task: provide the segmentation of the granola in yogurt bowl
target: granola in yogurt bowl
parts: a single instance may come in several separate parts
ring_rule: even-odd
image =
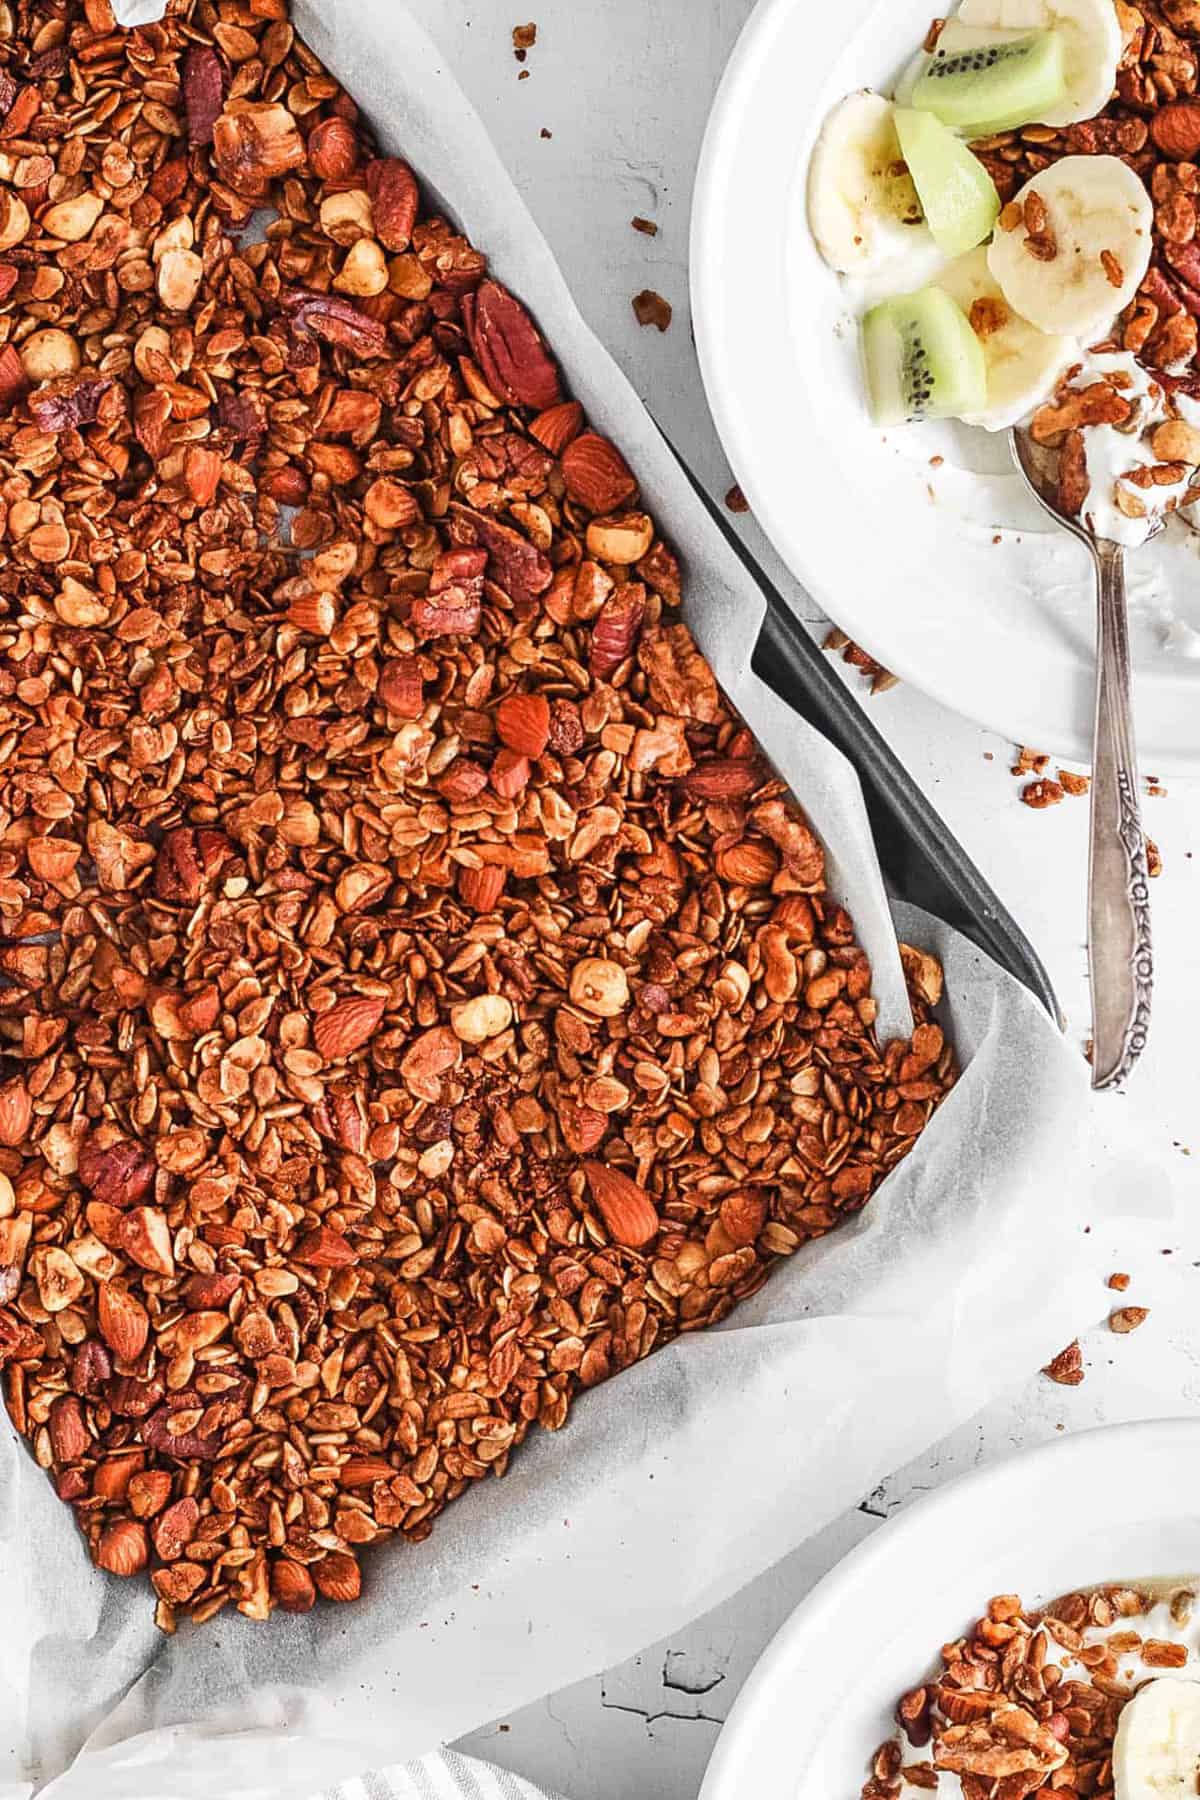
[[[1101,1586],[1060,1596],[1039,1609],[1026,1608],[1018,1594],[996,1595],[968,1633],[941,1646],[938,1671],[898,1698],[895,1735],[878,1747],[862,1790],[862,1800],[903,1800],[914,1789],[935,1790],[943,1800],[1053,1800],[1159,1800],[1196,1793],[1200,1751],[1200,1630],[1196,1582],[1176,1579]]]
[[[923,45],[890,96],[863,90],[845,97],[827,118],[809,167],[808,216],[820,254],[842,276],[860,325],[865,395],[874,423],[886,427],[951,418],[993,434],[1021,426],[1052,459],[1060,507],[1126,546],[1145,542],[1170,514],[1200,523],[1200,371],[1196,361],[1200,290],[1200,97],[1200,3],[1189,0],[965,0],[952,17],[933,19]]]

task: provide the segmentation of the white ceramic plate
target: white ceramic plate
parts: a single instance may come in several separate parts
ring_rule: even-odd
[[[831,14],[804,0],[760,0],[738,43],[714,105],[699,169],[693,214],[692,290],[698,348],[710,404],[732,465],[757,517],[790,568],[829,614],[889,669],[967,716],[1037,749],[1087,759],[1091,746],[1093,605],[1087,552],[1064,533],[1049,530],[1009,468],[1006,441],[951,425],[876,432],[863,411],[854,328],[839,283],[820,261],[806,225],[805,185],[811,147],[827,110],[846,92],[865,85],[887,90],[922,38],[936,9],[931,0],[839,0]],[[1200,664],[1163,647],[1173,617],[1200,630],[1200,539],[1178,527],[1129,562],[1141,767],[1158,773],[1200,770]]]
[[[860,1792],[873,1750],[891,1734],[894,1702],[935,1667],[938,1647],[971,1626],[992,1594],[1016,1592],[1031,1606],[1082,1586],[1200,1574],[1200,1420],[1180,1419],[1111,1427],[1072,1436],[961,1478],[913,1505],[857,1548],[813,1590],[774,1639],[744,1687],[714,1750],[699,1800],[851,1800]]]

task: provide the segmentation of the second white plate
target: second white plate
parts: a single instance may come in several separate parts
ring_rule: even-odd
[[[939,1646],[971,1627],[993,1594],[1016,1592],[1031,1606],[1077,1588],[1115,1582],[1194,1576],[1200,1567],[1200,1420],[1178,1419],[1104,1428],[1078,1434],[973,1473],[914,1504],[858,1547],[811,1592],[776,1637],[751,1674],[720,1736],[699,1800],[851,1800],[862,1788],[874,1750],[892,1733],[895,1702],[936,1668]]]
[[[863,411],[855,329],[836,278],[821,264],[807,228],[804,186],[811,147],[827,110],[843,93],[865,85],[886,90],[925,34],[932,11],[929,0],[844,0],[827,16],[802,0],[761,0],[739,40],[714,106],[698,173],[693,215],[692,288],[698,348],[710,404],[732,465],[756,516],[793,572],[830,616],[892,671],[963,714],[1037,749],[1087,760],[1091,746],[1094,611],[1088,553],[1065,534],[1049,530],[1009,467],[1006,440],[955,426],[909,428],[880,434]],[[1163,646],[1172,619],[1200,630],[1200,538],[1180,532],[1130,556],[1130,585],[1141,767],[1159,773],[1200,771],[1200,663]]]

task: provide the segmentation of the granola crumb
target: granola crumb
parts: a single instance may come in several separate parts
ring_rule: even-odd
[[[1080,1343],[1076,1339],[1043,1368],[1042,1373],[1057,1384],[1071,1387],[1080,1385],[1085,1378],[1085,1374]]]
[[[537,37],[537,27],[536,23],[531,22],[526,24],[514,26],[512,30],[512,40],[516,59],[521,62],[525,61],[529,50],[535,45]]]
[[[632,305],[639,324],[644,327],[654,325],[661,332],[665,332],[671,324],[673,313],[670,303],[655,290],[645,289],[633,298]]]
[[[1114,1291],[1123,1292],[1127,1290],[1132,1282],[1129,1274],[1124,1272],[1114,1272],[1108,1279],[1107,1286]]]
[[[1090,790],[1090,777],[1060,768],[1057,772],[1057,779],[1066,794],[1077,797],[1087,795]]]
[[[1019,746],[1016,760],[1011,769],[1012,774],[1019,777],[1031,773],[1037,775],[1043,774],[1049,765],[1049,758],[1046,754],[1037,752],[1027,747]]]
[[[1126,1335],[1140,1328],[1149,1315],[1149,1309],[1131,1306],[1118,1309],[1111,1313],[1108,1321],[1111,1331],[1119,1335]]]
[[[1057,781],[1046,779],[1040,779],[1028,784],[1022,791],[1020,797],[1023,803],[1036,811],[1061,803],[1064,797],[1064,791]]]
[[[518,75],[518,81],[524,81],[530,79],[530,71],[527,69],[522,69]]]
[[[1148,876],[1152,879],[1160,877],[1163,871],[1163,861],[1157,844],[1147,836],[1146,844]]]
[[[642,216],[634,216],[631,221],[631,225],[634,230],[649,237],[657,237],[659,229],[657,223]]]
[[[727,492],[724,503],[728,510],[736,514],[747,514],[750,510],[749,504],[740,486],[735,483]],[[826,639],[826,647],[831,647]],[[836,635],[831,632],[828,636]]]
[[[552,139],[553,135],[552,131],[546,127],[542,127],[539,135],[544,140],[548,140]]]

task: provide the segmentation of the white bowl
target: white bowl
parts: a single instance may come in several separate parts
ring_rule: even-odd
[[[993,1594],[1015,1592],[1031,1605],[1083,1586],[1200,1574],[1200,1420],[1178,1419],[1115,1426],[1073,1435],[958,1479],[904,1510],[858,1547],[811,1592],[776,1636],[749,1678],[717,1742],[699,1800],[856,1800],[875,1750],[892,1732],[895,1701],[936,1668],[939,1647],[971,1626]]]
[[[691,285],[698,351],[711,408],[731,463],[756,516],[789,567],[826,611],[890,670],[975,720],[1043,751],[1089,759],[1093,700],[1094,609],[1088,552],[1039,513],[1011,470],[1006,439],[956,426],[925,426],[878,433],[863,409],[856,327],[837,279],[820,261],[807,226],[805,192],[809,154],[825,114],[842,95],[864,85],[887,90],[921,41],[935,9],[928,0],[841,0],[828,16],[808,0],[760,0],[737,45],[713,108],[699,168],[693,210]],[[1164,646],[1171,618],[1200,630],[1200,541],[1179,525],[1129,560],[1136,699],[1143,768],[1180,772],[1200,768],[1200,663]]]

